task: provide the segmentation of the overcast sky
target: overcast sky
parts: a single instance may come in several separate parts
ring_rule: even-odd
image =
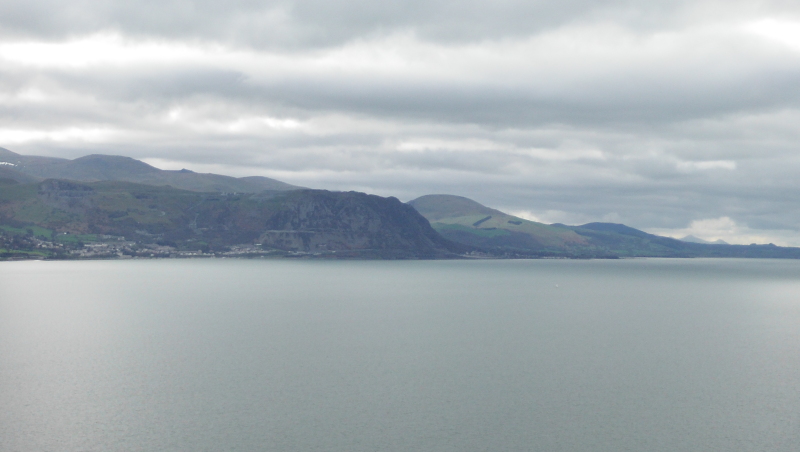
[[[506,0],[484,1],[402,0],[202,1],[180,0],[0,0],[0,146],[19,153],[73,158],[92,153],[129,155],[164,169],[188,169],[239,176],[262,175],[313,188],[362,191],[409,200],[428,193],[458,194],[536,221],[578,224],[593,221],[619,222],[660,234],[800,246],[800,3],[794,1],[670,1]]]

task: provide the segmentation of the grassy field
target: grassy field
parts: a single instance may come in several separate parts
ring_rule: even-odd
[[[45,251],[31,250],[12,250],[0,248],[0,257],[28,256],[49,257],[51,254]]]
[[[10,234],[21,235],[32,235],[38,238],[45,240],[52,240],[53,231],[39,226],[34,225],[22,227],[14,227],[6,225],[0,225],[0,230]]]
[[[464,232],[478,236],[487,238],[500,237],[509,235],[509,231],[502,229],[493,229],[477,228],[457,223],[447,223],[438,222],[432,223],[432,227],[440,233],[445,233],[449,231],[455,231]]]

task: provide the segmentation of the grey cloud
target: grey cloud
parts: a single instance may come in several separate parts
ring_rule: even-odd
[[[229,101],[258,102],[296,114],[306,111],[344,112],[401,119],[480,124],[485,126],[502,128],[561,123],[588,125],[613,124],[623,130],[630,124],[660,124],[719,116],[746,111],[755,113],[796,106],[800,100],[800,65],[777,74],[765,70],[737,80],[720,80],[713,84],[692,80],[689,73],[668,83],[655,82],[646,76],[636,80],[614,80],[588,87],[579,86],[565,94],[546,94],[531,92],[531,87],[506,87],[499,83],[493,85],[411,82],[398,80],[362,79],[343,80],[320,74],[311,74],[268,82],[254,81],[245,74],[232,70],[178,68],[139,73],[104,71],[93,71],[89,74],[53,74],[53,79],[72,90],[124,102],[144,101],[162,105],[201,96],[211,96]]]
[[[389,0],[378,2],[366,0],[282,0],[274,1],[233,0],[222,2],[211,0],[147,0],[132,2],[109,0],[27,0],[0,2],[0,31],[7,36],[43,37],[56,39],[103,30],[118,30],[128,35],[236,43],[260,47],[326,47],[362,37],[411,31],[426,39],[457,42],[524,36],[571,23],[591,21],[620,22],[631,28],[657,29],[694,21],[699,13],[703,18],[711,12],[720,18],[748,15],[764,11],[797,12],[797,5],[792,2],[776,1],[753,2],[743,1],[710,2],[627,0],[608,0],[601,2],[585,0],[508,0],[500,2],[439,0]]]
[[[8,1],[0,3],[1,30],[6,34],[58,38],[105,29],[116,29],[132,35],[228,41],[267,46],[334,45],[362,36],[412,30],[428,38],[454,40],[490,39],[524,35],[610,10],[648,11],[634,16],[658,16],[652,13],[670,11],[658,5],[654,9],[651,2],[640,2],[633,9],[627,1],[596,2],[581,0],[546,1],[514,0],[500,2],[433,0],[390,0],[379,2],[363,0],[318,0],[272,1],[233,0],[228,2],[167,0],[130,2],[86,0],[57,1],[49,0],[29,0],[24,2]]]

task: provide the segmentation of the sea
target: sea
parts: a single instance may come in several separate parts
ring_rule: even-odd
[[[673,451],[800,451],[800,261],[712,259],[366,261],[193,259],[112,261],[0,262],[0,450],[5,452],[138,451],[398,451]]]

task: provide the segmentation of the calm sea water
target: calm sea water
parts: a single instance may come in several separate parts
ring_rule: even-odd
[[[765,260],[484,261],[346,262],[243,260],[168,260],[156,261],[0,263],[0,451],[720,451],[800,451],[800,262]]]

